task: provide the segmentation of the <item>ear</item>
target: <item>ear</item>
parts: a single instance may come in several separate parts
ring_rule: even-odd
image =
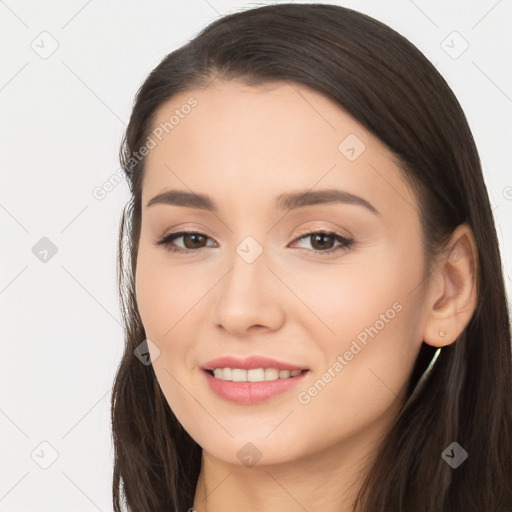
[[[437,257],[436,264],[431,276],[431,284],[427,298],[427,308],[423,339],[426,344],[436,347],[441,347],[455,342],[469,322],[476,308],[478,295],[477,288],[478,253],[472,230],[465,222],[458,226],[453,232],[450,240],[442,254]]]

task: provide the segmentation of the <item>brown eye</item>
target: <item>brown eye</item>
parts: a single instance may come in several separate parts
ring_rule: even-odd
[[[334,236],[329,234],[323,233],[319,233],[310,235],[311,239],[311,244],[315,249],[322,250],[330,249],[334,246],[335,238]]]
[[[295,241],[294,244],[298,242],[307,241],[311,248],[310,251],[319,255],[327,255],[338,251],[349,250],[354,245],[355,241],[351,239],[349,239],[334,231],[302,231],[302,236]],[[339,245],[335,245],[337,241]]]
[[[172,233],[155,242],[156,245],[161,245],[171,252],[179,253],[198,252],[206,246],[205,242],[212,239],[201,233],[195,232],[182,231],[180,232]],[[178,241],[182,239],[183,248],[179,246],[182,244],[178,244],[174,241]]]
[[[188,249],[195,249],[203,247],[202,242],[204,242],[207,237],[201,234],[197,233],[188,233],[183,235],[182,235],[185,248]],[[189,243],[186,242],[191,242]]]

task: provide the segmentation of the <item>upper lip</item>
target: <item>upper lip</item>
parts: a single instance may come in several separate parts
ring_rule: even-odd
[[[287,370],[291,371],[308,369],[307,368],[262,356],[254,355],[246,358],[239,358],[231,356],[227,356],[219,357],[209,361],[201,367],[205,370],[212,370],[219,368],[254,369],[259,368],[275,368],[281,370]]]

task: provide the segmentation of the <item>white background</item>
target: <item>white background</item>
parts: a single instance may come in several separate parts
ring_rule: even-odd
[[[220,0],[102,2],[95,0],[49,2],[0,0],[0,244],[1,250],[0,283],[0,512],[37,511],[111,511],[112,452],[109,414],[111,385],[122,353],[123,339],[116,285],[116,248],[121,209],[129,198],[129,188],[124,181],[99,201],[92,192],[119,172],[118,151],[136,90],[151,70],[167,54],[190,40],[197,32],[220,15],[266,3]],[[511,292],[512,236],[512,152],[511,0],[451,1],[442,0],[330,1],[362,11],[390,25],[417,45],[447,79],[465,111],[479,149],[499,235],[509,297]],[[448,54],[445,39],[455,30],[468,42],[469,48],[456,60]],[[57,253],[45,263],[36,258],[31,249],[44,236],[57,246]],[[50,49],[51,37],[59,43],[56,51],[44,60],[31,46],[44,46]],[[50,461],[54,449],[59,456],[47,470],[38,465]],[[452,36],[446,41],[457,50],[463,41]]]

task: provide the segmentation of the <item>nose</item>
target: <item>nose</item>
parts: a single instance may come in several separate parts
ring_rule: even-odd
[[[230,261],[231,267],[221,280],[216,287],[216,297],[213,314],[213,320],[216,326],[221,327],[234,336],[243,337],[253,331],[266,329],[271,331],[278,330],[285,321],[286,293],[286,288],[276,276],[276,270],[268,267],[272,265],[264,250],[254,261],[246,260],[234,251]]]

